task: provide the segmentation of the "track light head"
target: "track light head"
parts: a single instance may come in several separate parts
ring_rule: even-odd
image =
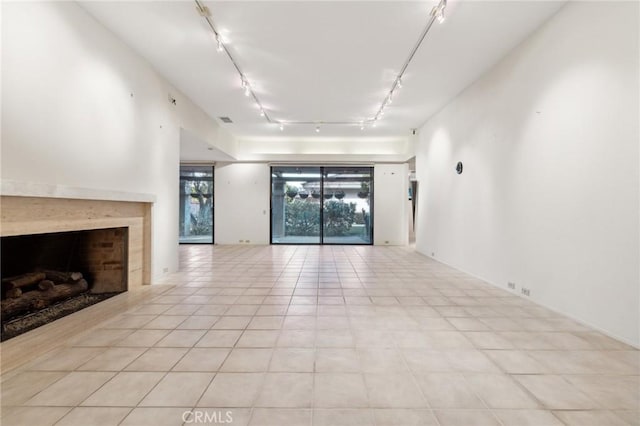
[[[280,131],[283,131],[284,129],[284,124],[282,123],[280,123],[279,127]]]
[[[315,128],[315,132],[318,133],[320,132],[320,127],[318,124]]]
[[[221,38],[221,37],[218,33],[216,36],[217,50],[218,52],[222,52],[224,50],[223,45]]]

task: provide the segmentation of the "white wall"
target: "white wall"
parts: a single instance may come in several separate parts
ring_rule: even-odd
[[[216,244],[248,244],[270,244],[270,164],[261,163],[217,163],[215,167],[215,184],[214,239]],[[408,165],[404,164],[374,164],[374,245],[406,245],[408,241],[407,196],[408,174]]]
[[[589,324],[632,344],[640,345],[639,328],[639,127],[638,2],[569,2],[558,14],[500,63],[423,126],[416,151],[418,179],[420,183],[416,248],[424,253],[483,278],[506,290],[507,280],[530,289],[533,300]],[[463,161],[466,169],[460,177],[454,171],[457,161]]]
[[[374,245],[408,245],[408,214],[407,210],[408,188],[408,163],[401,164],[378,164],[374,168]]]
[[[215,186],[214,239],[217,244],[240,244],[239,240],[247,241],[251,244],[269,244],[270,198],[270,169],[267,163],[227,163],[229,164],[216,164],[214,186]]]
[[[406,161],[414,155],[413,137],[388,138],[382,137],[378,138],[370,137],[357,138],[353,137],[345,138],[270,138],[238,139],[237,144],[236,158],[245,161],[280,161],[345,162],[401,162]]]
[[[18,181],[55,184],[75,187],[155,194],[157,201],[153,207],[152,256],[152,275],[158,279],[166,270],[173,271],[178,267],[177,243],[179,139],[181,126],[230,154],[235,148],[233,139],[205,114],[166,82],[143,60],[91,17],[77,4],[69,2],[5,2],[2,6],[2,178]],[[178,100],[175,107],[168,102],[169,92]]]

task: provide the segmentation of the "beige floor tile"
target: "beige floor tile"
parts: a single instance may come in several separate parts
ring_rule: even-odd
[[[626,421],[629,425],[636,426],[640,426],[640,411],[626,410],[617,410],[613,412],[617,415],[616,416]]]
[[[76,407],[58,422],[55,426],[87,426],[88,422],[93,426],[117,426],[130,412],[132,408],[114,407]]]
[[[258,316],[283,316],[287,313],[289,297],[288,296],[284,298],[286,299],[286,304],[267,304],[260,306],[258,310],[255,315]],[[270,297],[265,298],[265,303],[268,303],[270,301]]]
[[[196,315],[189,317],[179,325],[178,324],[177,330],[207,330],[211,328],[220,317],[216,316]]]
[[[314,372],[314,362],[315,352],[313,349],[305,348],[281,348],[274,350],[269,367],[269,372]]]
[[[94,393],[82,402],[82,406],[90,406],[135,407],[145,396],[163,377],[165,373],[147,372],[123,372],[118,374]]]
[[[277,347],[302,348],[311,348],[315,347],[316,334],[315,330],[282,330],[277,342]]]
[[[272,408],[255,408],[253,412],[249,425],[252,426],[310,426],[311,424],[312,411],[309,409],[294,409]]]
[[[271,348],[275,346],[280,333],[278,330],[248,330],[248,329],[243,332],[235,347],[256,348]]]
[[[313,426],[373,426],[375,425],[373,416],[371,410],[367,409],[315,409],[313,412]]]
[[[433,373],[426,375],[417,375],[416,379],[431,408],[440,409],[450,408],[467,409],[476,409],[485,408],[484,404],[473,391],[462,375],[458,373]]]
[[[4,412],[0,423],[4,426],[32,426],[30,425],[46,426],[53,425],[69,411],[71,407],[13,407],[5,413]]]
[[[257,316],[252,319],[247,328],[247,329],[252,330],[279,330],[282,326],[284,320],[284,316]]]
[[[551,375],[520,375],[513,378],[518,381],[546,407],[550,409],[594,409],[601,408],[599,404],[592,400],[562,377]]]
[[[173,371],[214,372],[218,371],[224,361],[229,353],[231,349],[223,348],[193,348],[173,367]]]
[[[101,328],[108,329],[136,329],[141,328],[156,317],[158,315],[139,315],[123,314],[105,323]]]
[[[448,318],[448,322],[452,324],[457,330],[462,331],[487,331],[491,328],[483,322],[475,318],[465,317],[452,317]]]
[[[576,410],[574,411],[554,411],[554,413],[565,425],[570,426],[624,426],[629,424],[613,413],[609,411],[602,411],[596,410],[582,411]]]
[[[405,373],[409,371],[408,368],[398,350],[393,348],[377,348],[373,349],[364,349],[358,350],[359,359],[361,364],[361,370],[367,373],[383,373],[400,372]]]
[[[268,369],[272,354],[272,349],[237,348],[232,350],[223,364],[220,371],[227,372],[266,372]]]
[[[631,410],[640,410],[640,376],[609,376],[591,375],[589,376],[565,376],[566,379],[583,393],[592,399],[608,409]]]
[[[124,369],[127,371],[170,371],[176,363],[188,352],[188,348],[150,348],[143,354]]]
[[[362,374],[352,373],[316,373],[314,379],[314,407],[325,408],[368,408],[368,400],[366,386]]]
[[[365,379],[369,401],[371,407],[382,408],[428,408],[428,404],[421,391],[410,374],[397,373],[391,374],[373,374],[365,373]]]
[[[493,414],[501,421],[504,426],[561,426],[564,424],[549,411],[542,410],[518,409],[511,410],[493,410]]]
[[[247,316],[223,316],[213,325],[212,329],[217,330],[242,330],[246,328],[252,318],[253,317]]]
[[[548,369],[536,361],[527,354],[526,351],[516,350],[488,350],[482,352],[501,369],[505,372],[511,374],[538,374],[551,373]]]
[[[171,372],[164,377],[142,401],[139,405],[144,406],[162,407],[165,406],[194,406],[201,396],[213,378],[214,374],[210,373]]]
[[[23,403],[44,389],[57,381],[66,375],[66,372],[39,372],[41,371],[31,372],[22,372],[13,377],[2,382],[0,386],[1,394],[0,400],[3,407],[18,405]]]
[[[76,369],[79,371],[119,371],[123,369],[141,355],[145,352],[146,348],[130,348],[124,347],[122,348],[117,347],[113,348],[109,348]]]
[[[168,315],[164,314],[160,315],[153,320],[147,323],[142,329],[174,329],[177,327],[188,318],[188,316],[182,315]]]
[[[309,373],[267,373],[263,383],[262,390],[255,403],[255,407],[273,407],[306,408],[311,407],[312,400],[313,374]]]
[[[376,426],[434,426],[438,424],[436,419],[431,410],[423,409],[374,409],[373,412]]]
[[[137,330],[123,339],[117,342],[116,346],[125,347],[151,347],[153,346],[170,332],[170,330]]]
[[[197,347],[232,347],[235,345],[242,333],[242,330],[211,330],[206,333],[195,345]]]
[[[318,330],[316,336],[316,347],[337,348],[355,347],[353,335],[349,329],[324,329],[322,330]]]
[[[231,305],[227,311],[225,311],[225,316],[253,316],[257,311],[260,305]]]
[[[40,413],[45,424],[68,414],[61,424],[73,424],[93,416],[97,422],[132,424],[191,424],[181,417],[234,411],[234,425],[247,425],[253,412],[253,424],[375,425],[452,424],[553,425],[562,423],[556,414],[562,412],[568,424],[629,424],[639,426],[640,352],[558,314],[404,248],[352,246],[180,246],[181,272],[170,275],[172,287],[153,286],[153,302],[140,304],[87,332],[21,369],[2,376],[3,420],[14,415],[20,404],[30,404],[24,418]],[[79,404],[123,404],[127,407],[75,407]],[[64,407],[30,405],[39,400]]]
[[[127,329],[95,329],[88,333],[86,333],[80,337],[71,340],[70,344],[77,347],[107,347],[131,334],[133,330]]]
[[[264,378],[264,373],[218,373],[199,401],[197,406],[204,407],[252,407],[261,389]]]
[[[102,352],[104,348],[80,347],[73,347],[69,348],[64,348],[57,350],[45,355],[26,366],[26,369],[41,371],[70,371],[75,369]]]
[[[194,314],[194,316],[219,316],[224,314],[228,310],[229,306],[227,305],[221,305],[213,304],[211,305],[204,305],[199,308]]]
[[[115,373],[109,372],[72,372],[45,389],[26,402],[25,405],[38,406],[76,406],[100,387],[115,375]]]
[[[498,374],[465,374],[465,378],[471,390],[483,400],[489,408],[503,408],[507,409],[526,408],[539,408],[539,404],[517,383],[511,379],[508,375]]]
[[[501,426],[500,423],[490,410],[436,410],[435,414],[441,426]]]
[[[501,350],[508,349],[515,349],[515,346],[508,340],[500,336],[498,333],[485,331],[475,331],[473,332],[464,332],[465,337],[471,341],[476,348],[481,349],[497,349]]]
[[[361,372],[361,362],[355,349],[349,348],[319,348],[316,350],[315,371],[323,373],[332,372]]]
[[[192,347],[205,335],[206,331],[204,330],[174,330],[168,334],[156,344],[156,347]]]
[[[193,410],[189,407],[176,408],[160,407],[147,408],[139,407],[131,411],[131,413],[119,424],[122,426],[179,426],[183,425],[184,421],[183,419],[189,419],[189,413]]]

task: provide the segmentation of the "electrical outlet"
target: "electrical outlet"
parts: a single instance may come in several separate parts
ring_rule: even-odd
[[[245,241],[241,239],[240,238],[239,243],[243,243]]]
[[[508,282],[508,288],[516,290],[515,289],[516,286],[514,282]]]
[[[435,252],[432,252],[431,255],[433,257],[435,257]]]
[[[521,293],[526,296],[530,296],[530,290],[528,289],[523,287],[521,290]]]
[[[387,240],[385,240],[385,244],[389,244],[389,241]]]
[[[166,268],[163,268],[163,273],[167,273],[169,272],[169,268],[168,267],[164,267]]]
[[[245,240],[245,243],[249,244],[251,241],[249,240]]]

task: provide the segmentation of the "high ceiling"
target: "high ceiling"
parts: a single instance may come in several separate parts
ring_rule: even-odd
[[[403,87],[376,128],[353,126],[324,125],[317,134],[314,125],[290,125],[281,132],[277,125],[267,123],[251,100],[243,95],[240,77],[227,55],[217,52],[213,34],[199,14],[194,1],[114,2],[89,1],[80,3],[87,11],[150,62],[155,69],[237,138],[244,138],[383,137],[405,136],[418,127],[555,13],[564,2],[528,1],[450,1],[443,24],[434,24],[409,66],[403,80]],[[359,121],[371,118],[379,107],[428,20],[434,1],[407,2],[401,1],[254,1],[205,1],[215,25],[224,35],[227,47],[248,79],[255,93],[273,119],[279,121]],[[234,122],[226,125],[217,119],[221,116],[229,116]]]

